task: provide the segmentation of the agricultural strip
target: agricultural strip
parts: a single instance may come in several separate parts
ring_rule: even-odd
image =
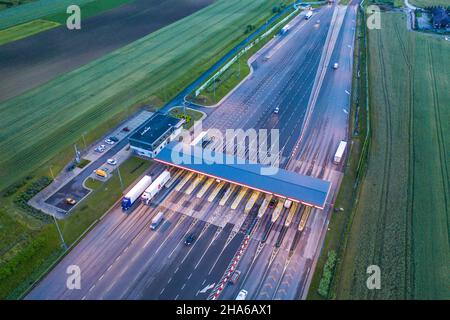
[[[336,276],[338,280],[336,295],[337,299],[449,299],[450,292],[449,199],[449,178],[450,96],[450,71],[447,66],[450,44],[442,40],[406,30],[405,15],[396,13],[382,13],[382,30],[369,30],[370,70],[370,103],[373,132],[367,172],[362,184],[360,195],[350,230],[349,238],[343,260]],[[366,283],[368,275],[366,271],[369,265],[378,265],[381,270],[381,290],[368,290]]]
[[[20,24],[41,18],[53,14],[65,11],[68,6],[73,5],[82,5],[96,0],[57,0],[59,1],[51,0],[39,0],[4,10],[0,11],[0,30],[5,29]]]
[[[450,0],[409,0],[409,1],[412,5],[417,6],[423,8],[433,6],[439,6],[450,7]]]
[[[6,29],[0,31],[0,45],[1,45],[21,39],[25,38],[40,32],[59,26],[59,23],[51,21],[41,20],[35,20],[33,21],[16,26]]]
[[[82,7],[81,30],[70,30],[64,27],[60,27],[2,46],[0,52],[0,74],[9,81],[0,81],[0,102],[19,95],[63,74],[74,70],[148,35],[153,32],[194,13],[212,3],[214,0],[202,0],[198,1],[184,0],[134,0],[88,18],[88,16],[104,9],[108,6],[117,5],[125,0],[98,0]],[[46,20],[61,22],[65,27],[65,21],[60,15],[46,16]]]
[[[203,71],[241,39],[246,25],[253,21],[271,16],[271,8],[276,1],[258,1],[223,0],[219,1],[199,12],[173,24],[81,68],[57,78],[34,90],[0,104],[0,126],[5,129],[0,133],[0,152],[2,156],[0,163],[0,189],[11,184],[48,161],[64,148],[69,146],[84,133],[92,130],[129,106],[142,104],[154,95],[159,94],[169,97],[173,96],[200,75]]]

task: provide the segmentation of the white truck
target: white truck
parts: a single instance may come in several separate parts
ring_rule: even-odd
[[[153,179],[149,176],[145,176],[123,197],[122,202],[122,209],[125,211],[129,210],[134,203],[151,184]]]
[[[311,18],[313,14],[312,10],[308,10],[305,16],[306,21],[307,20]]]
[[[171,176],[169,171],[165,170],[161,175],[157,177],[147,189],[146,188],[144,192],[142,195],[142,200],[144,203],[148,205],[153,198],[162,188],[169,180]]]
[[[156,230],[159,226],[163,220],[164,216],[164,214],[161,210],[152,220],[150,227],[151,230]]]
[[[341,141],[339,145],[335,154],[333,162],[336,164],[340,164],[341,162],[346,149],[347,143],[346,141]]]

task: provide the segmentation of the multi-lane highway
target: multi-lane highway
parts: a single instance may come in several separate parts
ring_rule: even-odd
[[[250,299],[296,299],[304,295],[325,232],[330,211],[328,204],[325,212],[295,205],[291,209],[284,208],[282,200],[269,206],[265,196],[239,187],[171,169],[174,178],[169,187],[160,193],[150,207],[140,204],[128,215],[122,213],[118,205],[29,293],[27,299],[204,299],[211,298],[246,236],[250,234],[250,241],[238,265],[241,275],[237,283],[226,287],[219,298],[234,299],[239,290],[246,289]],[[347,114],[351,88],[352,57],[356,7],[339,11],[333,6],[326,6],[316,12],[309,21],[300,17],[291,23],[293,27],[287,35],[278,37],[257,54],[252,61],[254,71],[250,77],[215,109],[203,123],[203,127],[223,130],[233,128],[280,129],[281,165],[291,170],[330,180],[333,184],[332,197],[335,192],[343,170],[329,162],[340,139],[345,139],[347,134]],[[334,70],[325,64],[326,72],[312,115],[305,120],[317,73],[331,25],[340,20],[342,24],[330,61],[339,61],[340,69]],[[81,289],[69,290],[66,285],[66,268],[75,264],[81,268]],[[160,211],[164,212],[165,220],[155,232],[149,229],[151,220]],[[150,170],[154,176],[163,170],[163,165],[154,165]],[[183,241],[192,233],[197,239],[187,246]],[[277,105],[281,109],[277,115],[272,112]]]

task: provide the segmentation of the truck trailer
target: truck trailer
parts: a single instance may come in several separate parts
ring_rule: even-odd
[[[336,164],[340,164],[341,162],[346,149],[347,143],[346,141],[341,141],[338,147],[334,157],[334,161],[332,161]]]
[[[150,202],[153,198],[162,188],[169,180],[171,176],[169,171],[165,170],[161,175],[156,178],[150,186],[146,188],[142,195],[142,200],[145,204],[149,204]]]
[[[122,209],[125,211],[129,210],[134,203],[151,184],[152,183],[152,179],[151,177],[146,175],[123,197],[122,202]]]

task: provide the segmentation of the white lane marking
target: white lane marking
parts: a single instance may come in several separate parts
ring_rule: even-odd
[[[167,283],[170,283],[172,280],[172,276],[168,281]]]
[[[187,279],[189,280],[191,278],[192,274],[192,272],[188,277]]]
[[[161,296],[163,292],[164,292],[165,288],[163,288],[160,293]]]
[[[343,109],[343,112],[346,114],[348,114],[348,111],[345,109]]]
[[[215,284],[216,283],[211,283],[213,284],[208,285],[202,289],[197,292],[199,293],[205,293],[209,290],[214,288]],[[204,283],[206,280],[205,278],[205,280]]]
[[[345,90],[346,94],[350,95],[350,92],[347,90]]]
[[[181,286],[181,290],[183,290],[185,288],[186,284],[183,284],[182,288]]]

